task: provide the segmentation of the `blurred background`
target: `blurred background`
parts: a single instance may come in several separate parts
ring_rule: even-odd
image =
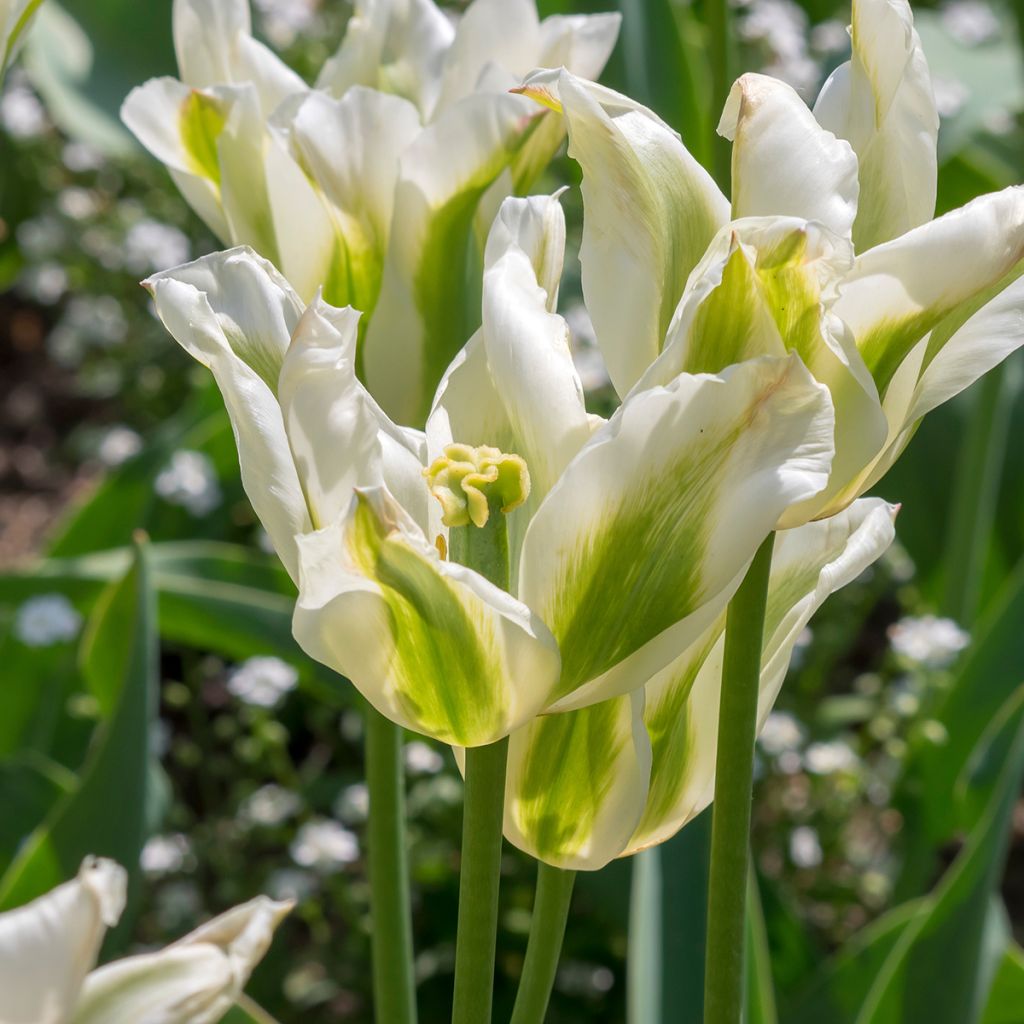
[[[283,1022],[370,1021],[367,888],[362,851],[366,811],[359,698],[353,689],[303,657],[290,637],[290,583],[274,559],[241,489],[230,427],[211,379],[164,333],[138,280],[218,247],[156,162],[135,146],[116,118],[128,89],[153,75],[174,74],[169,0],[49,0],[0,96],[0,873],[0,908],[58,873],[42,854],[16,877],[3,874],[32,829],[40,846],[72,860],[83,820],[106,815],[115,849],[139,868],[131,921],[112,939],[121,950],[166,944],[214,912],[262,892],[299,901],[251,983],[252,995]],[[779,1020],[819,1020],[807,995],[829,955],[906,900],[945,882],[948,865],[969,863],[972,901],[1001,890],[1016,939],[1024,939],[1024,807],[1015,794],[996,809],[1008,851],[987,833],[969,833],[945,812],[977,767],[971,755],[1024,679],[1024,450],[1021,353],[970,391],[930,416],[879,494],[903,503],[896,548],[870,572],[830,600],[805,635],[779,702],[759,742],[754,841],[762,908],[758,940],[770,953]],[[1022,179],[1024,86],[1020,28],[1010,8],[980,0],[914,6],[941,113],[939,213]],[[446,1019],[454,951],[462,786],[449,751],[414,738],[405,749],[422,1020]],[[670,0],[621,0],[623,34],[603,81],[654,107],[709,166],[714,126],[701,6]],[[579,879],[550,1019],[557,1022],[624,1021],[631,861]],[[828,72],[847,57],[849,6],[825,0],[744,0],[735,6],[736,68],[780,76],[811,102]],[[660,984],[663,1020],[699,1020],[706,814],[641,868],[656,878],[668,969]],[[337,46],[349,11],[341,0],[253,0],[257,32],[308,79]],[[507,1015],[525,948],[533,883],[532,863],[506,846],[496,1013]],[[571,239],[562,298],[582,376],[596,410],[612,400],[577,283],[580,193],[564,196]],[[128,705],[115,685],[124,673],[108,641],[134,632],[140,644],[159,642],[158,706]],[[140,612],[112,615],[133,535],[140,528],[152,539],[148,564],[160,601],[156,626]],[[611,3],[540,0],[541,14],[608,9]],[[579,181],[577,167],[562,156],[541,187]],[[131,794],[142,790],[145,820],[132,820]]]

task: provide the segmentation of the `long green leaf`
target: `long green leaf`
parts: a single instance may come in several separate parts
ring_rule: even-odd
[[[1024,1017],[1024,952],[1018,944],[1012,944],[1006,951],[1001,962],[992,986],[987,1005],[980,1024],[1020,1024]]]
[[[746,990],[746,1024],[778,1024],[771,958],[758,882],[755,871],[751,868],[748,877],[746,944],[747,949],[746,964],[747,973]]]
[[[120,678],[109,683],[93,743],[77,788],[58,804],[46,822],[31,834],[0,881],[0,908],[22,905],[75,874],[82,859],[89,854],[108,856],[123,864],[129,871],[131,895],[137,887],[139,856],[145,838],[149,741],[154,714],[157,662],[155,602],[144,547],[138,546],[133,563],[124,578],[111,586],[110,595],[97,606],[96,617],[90,624],[93,671],[116,665],[120,668]],[[110,656],[107,647],[124,648],[124,656]]]

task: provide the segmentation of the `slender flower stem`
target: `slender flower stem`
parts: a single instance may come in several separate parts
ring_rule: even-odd
[[[705,1024],[740,1024],[743,1004],[745,917],[749,861],[749,840],[754,748],[765,613],[774,537],[773,533],[762,543],[728,608],[719,717],[710,866],[705,981]]]
[[[375,1018],[380,1024],[416,1024],[416,1010],[409,881],[405,839],[404,782],[401,757],[402,730],[367,704],[366,713],[366,773],[370,807],[368,823],[369,857],[369,878],[371,890],[373,983]]]
[[[490,1024],[495,962],[505,777],[509,740],[505,738],[495,743],[465,750],[465,792],[453,1011],[452,1024]]]
[[[236,1005],[242,1010],[257,1024],[279,1024],[279,1022],[268,1012],[244,993],[241,993],[236,1000]]]
[[[575,872],[559,869],[538,861],[537,884],[524,967],[510,1024],[543,1024],[557,970],[575,878]]]
[[[709,54],[712,88],[711,99],[714,125],[724,108],[732,83],[732,56],[730,0],[706,0],[705,14],[709,38]],[[715,134],[714,139],[714,176],[720,187],[728,194],[731,174],[731,146],[727,140]]]

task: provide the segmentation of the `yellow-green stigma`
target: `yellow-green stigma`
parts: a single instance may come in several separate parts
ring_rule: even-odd
[[[530,478],[525,460],[518,455],[505,453],[491,446],[473,446],[455,443],[446,446],[442,455],[423,471],[431,492],[440,502],[443,510],[442,521],[445,526],[454,527],[472,524],[482,529],[488,521],[492,505],[507,513],[525,502],[530,492]]]

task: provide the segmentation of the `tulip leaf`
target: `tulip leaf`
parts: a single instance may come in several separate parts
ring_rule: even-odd
[[[15,855],[22,840],[40,824],[56,801],[70,793],[78,785],[75,776],[65,768],[39,755],[30,752],[23,756],[0,763],[0,805],[5,809],[0,819],[0,863],[8,863]]]
[[[747,1024],[778,1024],[772,966],[764,915],[756,873],[751,869],[748,876],[748,891],[746,921],[746,1018]]]
[[[996,716],[998,727],[981,741],[970,759],[975,772],[967,788],[988,798],[956,860],[930,895],[892,909],[838,955],[821,973],[785,1019],[793,1024],[809,1024],[826,1018],[832,1024],[900,1024],[905,1021],[928,1021],[932,1024],[967,1024],[978,1020],[1005,949],[1006,935],[1005,914],[995,898],[1007,850],[1013,810],[1024,776],[1024,691],[1022,687]],[[936,965],[941,965],[942,984],[935,984]]]
[[[131,891],[137,883],[139,858],[145,837],[150,726],[154,717],[157,663],[155,600],[144,545],[139,545],[128,571],[96,605],[88,629],[90,640],[86,646],[88,671],[117,670],[119,678],[105,681],[100,700],[101,715],[77,787],[58,803],[47,820],[26,841],[0,881],[0,906],[4,909],[26,903],[74,875],[85,855],[109,856],[129,869]],[[124,654],[111,655],[104,650],[110,647],[124,648]]]
[[[997,971],[980,1024],[1019,1024],[1024,1006],[1024,949],[1013,943],[1006,951]]]

